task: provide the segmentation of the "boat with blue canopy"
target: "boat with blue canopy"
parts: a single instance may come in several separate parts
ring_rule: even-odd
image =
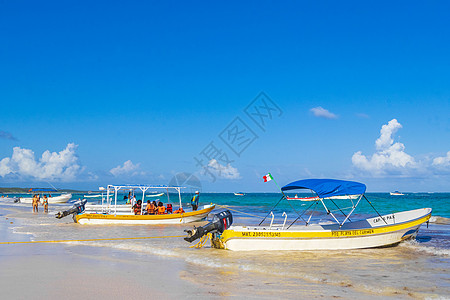
[[[190,242],[209,233],[214,248],[242,251],[265,250],[331,250],[368,248],[394,245],[404,240],[415,237],[421,225],[427,222],[431,218],[432,208],[426,208],[381,215],[366,197],[366,185],[358,182],[332,179],[308,179],[291,182],[281,188],[282,197],[258,225],[238,226],[231,225],[232,217],[229,211],[223,212],[222,215],[217,214],[215,221],[210,224],[187,231],[189,236],[185,239]],[[306,189],[313,192],[315,196],[303,203],[304,211],[297,211],[285,193],[289,191]],[[275,208],[283,200],[288,202],[295,214],[288,220],[288,214],[284,211],[281,216],[282,223],[276,224]],[[363,217],[357,217],[354,213],[361,201],[366,201],[375,212],[375,216],[367,218]],[[319,212],[317,207],[322,207],[326,212]]]

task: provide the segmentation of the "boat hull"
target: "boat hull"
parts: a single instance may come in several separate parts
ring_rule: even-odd
[[[91,204],[86,204],[85,207],[85,212],[88,213],[106,213],[113,214],[116,212],[119,214],[128,213],[126,214],[131,214],[133,211],[132,207],[130,204],[118,205],[115,207],[112,205]]]
[[[309,226],[311,227],[303,226],[305,230],[286,230],[279,228],[266,229],[262,228],[252,228],[237,226],[224,231],[222,235],[213,244],[215,247],[238,251],[271,250],[336,250],[369,248],[387,246],[396,244],[406,239],[416,236],[419,229],[422,224],[428,221],[431,216],[431,208],[422,209],[383,216],[388,224],[386,225],[380,217],[365,220],[360,222],[369,226],[359,228],[354,225],[349,225],[346,229],[342,228],[331,228],[331,226]]]
[[[150,215],[118,214],[84,213],[76,216],[76,222],[80,224],[108,225],[115,224],[142,225],[172,224],[182,224],[201,220],[207,217],[207,216],[215,207],[215,205],[205,205],[203,209],[195,211],[178,214]]]
[[[65,203],[69,201],[71,199],[72,195],[73,194],[63,194],[59,196],[49,197],[48,199],[48,203],[50,204],[61,203]],[[27,203],[31,204],[33,199],[34,198],[22,198],[21,196],[20,201],[20,203]],[[41,196],[41,204],[43,200],[43,199]]]

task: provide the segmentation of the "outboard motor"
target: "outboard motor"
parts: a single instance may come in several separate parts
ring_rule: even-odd
[[[61,211],[56,214],[55,217],[59,219],[72,214],[79,214],[85,211],[85,203],[86,205],[87,201],[88,200],[84,199],[80,201],[75,203],[73,207],[65,211]]]
[[[217,214],[215,214],[211,222],[204,226],[196,227],[192,230],[185,230],[189,235],[183,239],[187,241],[191,242],[202,237],[210,232],[214,233],[218,232],[221,233],[230,227],[233,221],[232,215],[230,211],[226,210]]]

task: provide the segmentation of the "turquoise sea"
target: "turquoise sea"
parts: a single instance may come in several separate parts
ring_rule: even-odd
[[[95,257],[99,261],[107,262],[116,259],[124,263],[125,254],[140,262],[144,263],[149,257],[161,259],[161,264],[168,260],[179,268],[178,273],[181,278],[221,295],[241,298],[251,294],[254,298],[266,298],[281,297],[295,299],[301,297],[319,298],[372,299],[386,298],[399,299],[445,299],[450,293],[450,193],[408,193],[403,196],[391,196],[387,193],[366,193],[367,197],[380,214],[384,214],[426,207],[433,208],[433,215],[428,225],[422,225],[415,240],[405,241],[394,247],[338,251],[294,251],[276,252],[266,251],[246,253],[214,249],[207,244],[201,249],[193,248],[181,238],[141,240],[82,242],[69,242],[64,245],[65,252],[75,255]],[[175,225],[142,226],[90,226],[77,224],[69,217],[59,220],[53,216],[56,212],[70,207],[74,201],[83,198],[83,194],[74,194],[70,203],[50,205],[49,214],[32,214],[30,205],[0,201],[0,208],[14,211],[8,216],[19,220],[11,225],[7,224],[11,233],[32,240],[93,239],[115,237],[135,237],[184,235],[183,230],[202,225],[206,222]],[[235,224],[257,224],[280,199],[282,194],[268,193],[254,193],[237,196],[231,193],[201,193],[199,205],[213,203],[218,204],[213,214],[227,208],[232,210]],[[292,201],[282,201],[274,211],[274,223],[284,223],[283,211],[287,213],[289,222],[296,218],[296,213],[309,206],[310,202]],[[363,199],[354,213],[362,217],[377,215],[367,202]],[[323,211],[323,207],[317,207],[318,212],[313,215],[313,220],[322,220],[329,217]],[[182,194],[182,203],[186,206],[192,194]],[[169,195],[175,208],[178,206],[177,195]],[[345,208],[344,200],[334,200],[340,206]],[[161,202],[167,203],[167,197],[160,197]],[[330,209],[336,209],[329,203]],[[98,200],[88,200],[94,203]],[[270,216],[265,222],[270,222]]]

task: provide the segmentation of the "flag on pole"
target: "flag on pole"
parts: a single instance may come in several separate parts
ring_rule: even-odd
[[[267,175],[263,176],[264,182],[267,182],[273,180],[273,178],[271,174],[269,172]]]

